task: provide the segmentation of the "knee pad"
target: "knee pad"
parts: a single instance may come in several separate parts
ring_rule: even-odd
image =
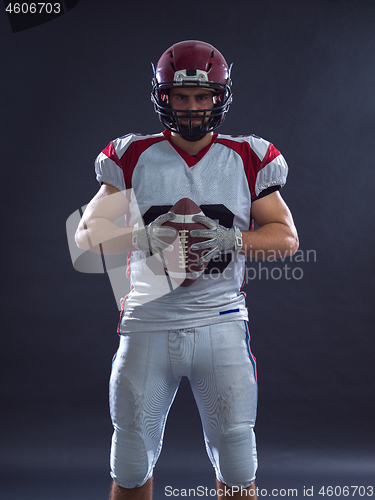
[[[125,433],[115,430],[112,438],[111,457],[111,476],[115,483],[124,488],[134,488],[142,486],[152,475],[154,463],[150,463],[145,443],[141,436],[136,432],[130,432],[128,436]]]
[[[240,425],[232,425],[225,430],[222,435],[218,452],[219,465],[217,471],[218,479],[222,482],[230,487],[237,486],[245,488],[249,486],[254,482],[258,463],[254,430],[252,424],[242,424]]]

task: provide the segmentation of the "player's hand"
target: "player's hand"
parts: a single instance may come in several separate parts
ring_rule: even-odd
[[[206,230],[190,230],[190,237],[208,238],[206,241],[195,243],[191,246],[191,250],[212,249],[198,260],[198,264],[200,265],[210,260],[215,256],[221,253],[238,252],[242,249],[242,236],[241,232],[237,227],[227,228],[217,223],[210,218],[202,215],[194,215],[193,220],[202,224],[209,228]]]
[[[173,246],[160,238],[166,237],[174,239],[177,237],[177,231],[170,227],[161,227],[165,222],[173,220],[175,218],[175,214],[169,211],[168,213],[161,215],[148,225],[141,227],[137,224],[135,224],[132,234],[132,241],[133,245],[137,250],[141,250],[157,256],[163,261],[165,258],[162,252],[165,251],[173,251]]]

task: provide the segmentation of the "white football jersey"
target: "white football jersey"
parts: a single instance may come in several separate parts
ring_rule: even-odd
[[[264,190],[274,186],[282,187],[286,181],[288,168],[284,158],[274,146],[264,139],[254,136],[235,137],[214,134],[212,143],[193,157],[170,143],[170,133],[166,131],[159,134],[145,136],[130,134],[112,141],[96,159],[95,168],[98,181],[110,184],[127,194],[131,193],[129,212],[126,217],[126,222],[131,228],[136,223],[147,224],[170,209],[180,198],[191,198],[206,215],[226,227],[238,226],[241,231],[253,228],[250,213],[251,204]],[[119,327],[120,333],[185,328],[248,318],[244,295],[241,291],[245,270],[245,257],[239,254],[231,255],[221,255],[211,261],[204,273],[189,287],[181,287],[174,283],[165,272],[161,262],[154,256],[148,256],[140,251],[130,253],[128,274],[131,282],[131,290],[125,299]]]

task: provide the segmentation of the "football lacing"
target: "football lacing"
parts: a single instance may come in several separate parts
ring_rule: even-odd
[[[187,244],[188,240],[187,233],[189,233],[189,230],[184,229],[186,230],[179,230],[179,234],[181,245],[180,244],[179,255],[179,267],[182,268],[187,268],[187,256],[188,246]]]

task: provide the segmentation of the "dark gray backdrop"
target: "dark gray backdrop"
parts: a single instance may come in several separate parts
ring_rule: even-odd
[[[162,130],[149,100],[151,65],[170,44],[185,39],[201,39],[213,43],[233,64],[233,106],[219,132],[235,134],[255,133],[273,142],[286,158],[290,168],[288,184],[281,192],[293,213],[300,237],[300,262],[271,263],[259,276],[258,263],[248,263],[257,276],[245,285],[251,320],[252,348],[258,361],[259,403],[257,430],[260,464],[257,486],[264,489],[297,488],[299,496],[312,485],[317,499],[320,486],[372,485],[374,474],[374,212],[373,208],[375,104],[375,2],[360,0],[246,0],[206,2],[97,1],[81,0],[75,8],[55,21],[13,34],[5,14],[0,15],[2,81],[1,85],[2,260],[1,439],[1,499],[104,499],[109,488],[108,455],[111,430],[107,406],[107,386],[112,356],[117,347],[117,307],[106,275],[80,274],[72,268],[64,225],[70,214],[89,201],[98,189],[92,162],[111,139],[129,132],[153,133]],[[170,415],[164,447],[156,473],[156,498],[164,498],[165,485],[181,488],[214,485],[214,476],[205,454],[199,421],[188,385],[184,382]],[[288,265],[296,278],[289,279],[274,270]]]

